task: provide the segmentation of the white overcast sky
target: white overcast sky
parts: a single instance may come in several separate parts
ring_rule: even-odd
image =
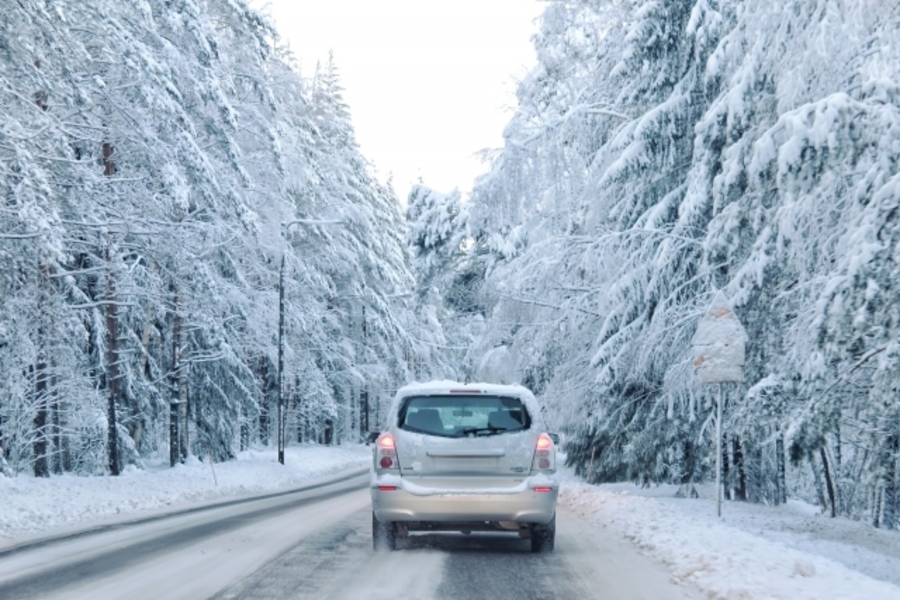
[[[470,190],[475,177],[488,169],[472,155],[482,149],[502,146],[502,132],[515,104],[515,83],[537,62],[530,38],[537,31],[537,20],[546,4],[535,0],[255,0],[254,5],[263,8],[272,18],[281,36],[288,41],[304,76],[311,76],[319,59],[324,63],[332,49],[362,153],[376,166],[382,181],[392,172],[395,189],[404,204],[411,185],[421,177],[425,184],[440,191]]]

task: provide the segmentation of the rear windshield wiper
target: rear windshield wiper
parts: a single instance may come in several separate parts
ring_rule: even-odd
[[[476,435],[491,434],[508,431],[505,429],[496,427],[489,426],[485,427],[472,427],[463,429],[456,433],[458,437],[462,437],[470,435]]]
[[[415,427],[404,423],[401,427],[401,429],[417,433],[434,436],[441,437],[454,437],[454,434],[449,434],[445,432],[436,432],[432,430],[427,430]]]

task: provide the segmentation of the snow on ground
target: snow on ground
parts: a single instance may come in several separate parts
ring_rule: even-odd
[[[816,508],[795,500],[779,508],[732,502],[723,502],[723,519],[716,518],[711,487],[699,487],[701,499],[675,499],[675,486],[640,488],[630,484],[586,485],[564,470],[560,503],[575,513],[623,535],[668,567],[673,580],[698,587],[712,599],[900,599],[900,533],[873,529],[869,524],[820,515]],[[370,462],[370,448],[360,445],[337,447],[303,446],[286,448],[286,465],[278,465],[275,450],[245,451],[235,461],[213,465],[196,458],[174,468],[157,464],[143,470],[131,467],[120,477],[82,477],[66,475],[40,479],[24,474],[10,478],[0,477],[0,548],[40,535],[87,527],[114,520],[131,519],[234,497],[256,495],[300,486],[313,479],[353,468],[363,468]]]
[[[650,555],[666,564],[674,581],[695,585],[711,598],[732,599],[900,599],[900,533],[872,529],[870,525],[845,519],[830,519],[805,503],[792,501],[782,507],[767,507],[745,503],[723,502],[723,518],[717,519],[712,487],[700,488],[701,499],[679,499],[674,497],[677,486],[661,486],[643,489],[631,484],[591,486],[568,476],[562,485],[560,504],[596,523],[625,535]]]
[[[127,515],[137,518],[148,514],[195,504],[298,487],[312,479],[332,474],[352,467],[365,468],[371,459],[371,449],[361,444],[338,447],[306,446],[287,447],[284,466],[278,463],[276,449],[241,452],[235,461],[214,464],[192,457],[185,464],[170,468],[165,464],[149,465],[145,471],[130,465],[120,477],[87,477],[67,475],[37,478],[25,473],[15,477],[0,477],[0,548],[42,532],[95,524],[109,518]]]

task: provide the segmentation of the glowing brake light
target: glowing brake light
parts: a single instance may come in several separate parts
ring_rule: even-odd
[[[553,441],[547,433],[541,433],[536,443],[533,468],[542,471],[555,471],[555,454]]]
[[[533,488],[535,492],[550,492],[554,489],[550,486],[537,486]]]
[[[376,443],[376,465],[382,469],[395,469],[399,466],[396,459],[396,444],[393,436],[389,433],[382,433],[379,437]]]

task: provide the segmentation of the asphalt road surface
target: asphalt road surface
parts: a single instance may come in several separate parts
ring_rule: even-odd
[[[547,554],[531,554],[529,542],[509,534],[421,534],[401,541],[398,551],[373,552],[367,475],[356,474],[331,485],[250,501],[243,501],[113,527],[0,552],[0,599],[181,599],[359,599],[556,598],[649,599],[660,600],[698,597],[692,589],[672,584],[661,566],[638,553],[628,542],[565,511],[558,512],[556,550]]]

